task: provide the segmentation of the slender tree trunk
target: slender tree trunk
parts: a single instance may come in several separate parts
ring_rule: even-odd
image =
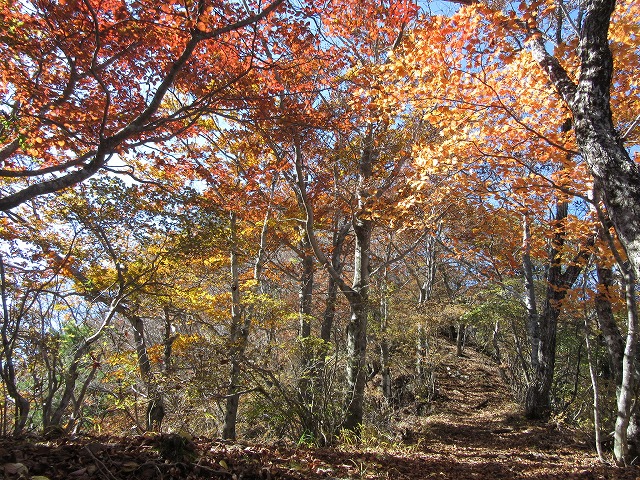
[[[567,291],[573,286],[582,271],[584,263],[588,260],[596,236],[590,236],[575,257],[563,271],[562,266],[562,251],[565,239],[564,222],[568,214],[568,205],[564,201],[557,204],[555,223],[555,233],[550,245],[546,295],[543,311],[539,318],[540,329],[537,367],[533,372],[527,388],[525,400],[525,413],[528,418],[548,419],[550,414],[551,402],[550,396],[555,367],[557,321],[562,310]]]
[[[89,374],[84,381],[78,397],[73,402],[73,411],[66,431],[72,431],[76,434],[81,428],[82,424],[83,410],[82,408],[88,389],[96,374],[100,363],[94,361]]]
[[[419,287],[418,308],[423,311],[432,294],[437,269],[436,262],[436,241],[439,235],[440,229],[433,235],[427,236],[424,247],[425,263],[425,275],[423,279],[419,278],[418,273],[414,274]],[[428,339],[428,328],[419,322],[417,333],[416,364],[416,369],[417,377],[422,381],[426,381],[426,371],[425,367],[429,348]]]
[[[164,372],[169,373],[173,371],[173,363],[172,352],[173,344],[179,335],[173,333],[173,327],[170,314],[170,308],[168,304],[163,309],[165,317],[165,325],[163,341],[163,358]]]
[[[609,367],[612,378],[616,386],[620,387],[622,380],[622,368],[624,353],[624,342],[614,316],[611,301],[612,289],[614,284],[613,275],[611,268],[596,265],[598,280],[597,292],[594,301],[598,325],[604,339],[609,355]]]
[[[314,256],[310,250],[310,246],[306,232],[302,231],[303,236],[300,245],[300,252],[302,256],[302,269],[300,281],[299,304],[299,335],[301,342],[301,369],[298,381],[299,392],[304,409],[303,419],[303,429],[308,432],[313,432],[316,428],[313,419],[314,390],[316,386],[317,372],[315,368],[315,357],[312,344],[305,341],[311,338],[311,329],[314,271]]]
[[[2,379],[6,386],[7,391],[9,395],[15,402],[14,431],[13,431],[14,435],[22,435],[28,419],[30,408],[29,401],[21,395],[17,386],[16,381],[15,368],[12,360],[6,354],[4,365],[0,364]]]
[[[254,267],[254,279],[256,283],[256,293],[262,293],[262,273],[264,268],[267,245],[267,240],[269,221],[271,215],[273,196],[278,182],[276,177],[271,184],[270,199],[265,214],[261,231],[259,243],[259,248],[256,257]]]
[[[353,431],[359,431],[362,424],[364,409],[364,393],[366,381],[366,337],[367,319],[369,311],[366,300],[354,301],[351,305],[351,316],[347,328],[347,368],[346,372],[347,386],[347,401],[344,428]]]
[[[323,313],[320,337],[323,341],[327,342],[331,341],[333,326],[335,319],[337,300],[338,287],[333,277],[329,276],[327,283],[327,296],[325,302],[325,309]]]
[[[233,211],[230,216],[230,246],[231,294],[232,298],[231,309],[230,344],[229,351],[231,360],[231,364],[222,435],[224,439],[236,439],[236,432],[237,416],[239,404],[239,388],[241,369],[241,358],[246,347],[250,327],[248,317],[242,322],[243,311],[240,299],[239,270],[237,236],[237,215]]]
[[[330,342],[336,310],[338,288],[338,284],[333,275],[329,275],[327,289],[327,294],[324,313],[323,314],[320,337],[326,342]],[[349,224],[344,225],[339,228],[336,221],[333,235],[331,261],[331,265],[334,271],[340,274],[343,266],[342,261],[342,253],[345,240],[347,235],[351,228]]]
[[[518,361],[519,361],[521,367],[524,374],[527,385],[531,384],[532,377],[532,373],[530,371],[530,365],[528,364],[524,354],[522,344],[519,337],[519,328],[516,324],[515,320],[513,318],[510,323],[511,331],[511,335],[513,339]]]
[[[365,138],[362,152],[358,166],[358,210],[354,216],[353,225],[355,236],[354,263],[354,272],[352,288],[352,294],[348,296],[351,311],[351,315],[347,328],[347,404],[344,427],[352,431],[358,431],[362,425],[364,409],[364,393],[366,381],[366,364],[367,326],[369,310],[370,262],[370,245],[373,226],[369,211],[367,186],[373,174],[373,133],[371,129]]]
[[[608,213],[597,209],[602,225],[598,235],[607,242],[623,275],[622,284],[624,288],[627,307],[627,337],[625,343],[615,321],[611,304],[610,290],[613,285],[613,277],[612,270],[598,265],[599,286],[595,301],[597,316],[600,328],[609,352],[611,373],[616,385],[617,405],[617,413],[614,434],[614,455],[618,464],[627,464],[631,456],[637,456],[638,440],[638,410],[634,392],[638,374],[636,364],[638,323],[634,272],[631,264],[618,252],[613,237],[608,233],[611,225]],[[630,449],[630,438],[635,449],[632,453]],[[594,197],[598,197],[598,192],[594,188]]]
[[[143,319],[137,315],[130,313],[127,317],[133,329],[133,334],[137,358],[138,368],[147,393],[147,405],[145,415],[145,429],[152,431],[159,431],[165,414],[164,401],[163,394],[154,380],[146,342],[145,327]]]
[[[310,251],[309,242],[305,233],[301,242],[302,262],[302,272],[300,286],[299,301],[300,337],[307,338],[311,336],[311,328],[312,306],[313,294],[314,272],[314,259],[313,255]]]
[[[418,379],[424,382],[425,376],[425,367],[428,350],[428,344],[426,330],[422,323],[419,323],[417,327],[416,344],[416,374]]]
[[[362,424],[364,409],[364,393],[366,381],[366,367],[367,327],[369,311],[368,298],[368,271],[366,283],[358,279],[354,284],[354,289],[360,294],[351,299],[350,304],[351,315],[347,327],[347,367],[346,371],[347,389],[347,399],[344,426],[347,430],[358,431]],[[361,275],[355,275],[356,279]]]
[[[241,302],[239,274],[239,261],[237,231],[237,216],[236,212],[230,212],[230,234],[229,238],[230,256],[231,291],[231,318],[229,342],[229,352],[230,360],[229,383],[227,387],[222,436],[225,439],[235,439],[237,435],[236,430],[240,396],[239,390],[242,370],[241,363],[248,341],[252,320],[251,310],[245,309]],[[253,274],[255,282],[254,293],[263,293],[263,280],[262,275],[264,267],[267,244],[268,224],[271,213],[271,200],[264,217],[260,237],[259,246],[255,261]],[[277,178],[271,185],[271,198],[272,200],[277,182]]]
[[[463,355],[464,342],[465,340],[466,325],[459,322],[457,327],[456,344],[456,353],[459,357]]]
[[[0,358],[0,374],[10,397],[14,400],[15,404],[14,429],[14,435],[18,435],[22,434],[27,422],[30,408],[29,401],[21,395],[17,386],[13,355],[15,340],[19,326],[18,324],[14,325],[15,334],[10,336],[9,333],[10,319],[7,294],[7,288],[4,262],[4,258],[0,254],[0,284],[3,316],[0,330],[2,338],[2,358]]]
[[[589,318],[589,314],[586,310],[584,314],[585,330],[585,342],[589,367],[590,376],[593,392],[593,414],[594,422],[595,444],[600,461],[604,462],[604,457],[602,447],[602,431],[600,411],[600,398],[596,367],[593,356],[590,339],[591,323]]]
[[[557,320],[561,310],[561,303],[566,294],[566,288],[562,284],[562,248],[564,244],[564,229],[563,224],[568,212],[568,205],[562,202],[558,203],[555,221],[556,231],[550,247],[549,264],[547,278],[547,288],[544,309],[539,319],[540,327],[537,357],[534,364],[537,367],[533,370],[532,381],[528,387],[525,402],[525,413],[528,418],[548,419],[550,414],[550,395],[555,366]]]
[[[500,346],[500,338],[501,334],[500,329],[500,324],[499,320],[495,320],[492,336],[492,343],[494,350],[494,356],[496,363],[500,366],[502,365],[503,361]]]
[[[631,416],[631,410],[634,399],[634,388],[638,322],[636,301],[635,280],[631,267],[624,266],[625,295],[627,304],[627,337],[622,366],[622,380],[619,391],[617,405],[617,415],[614,433],[614,455],[618,464],[625,465],[629,463],[629,450],[627,434]]]
[[[387,402],[391,402],[392,398],[392,383],[390,363],[390,349],[388,340],[384,337],[387,333],[383,331],[380,334],[385,335],[381,338],[380,347],[381,373],[382,378],[381,385],[381,389],[383,396]]]
[[[531,237],[529,219],[528,215],[523,215],[523,257],[522,255],[525,288],[525,292],[524,299],[528,314],[527,319],[527,326],[530,340],[531,352],[530,356],[531,370],[536,371],[539,367],[539,362],[538,358],[540,339],[540,326],[537,305],[532,261],[530,256],[531,246]]]
[[[625,356],[625,343],[613,315],[610,299],[606,294],[599,295],[595,299],[598,322],[598,326],[603,337],[609,353],[609,366],[610,378],[616,387],[616,395],[619,402],[624,387],[623,367]],[[635,408],[631,409],[627,432],[627,444],[632,444],[637,448],[638,437],[637,416],[637,404],[634,404]],[[610,269],[605,269],[605,280],[609,286],[614,285],[607,278],[611,273]],[[637,455],[637,451],[632,453],[628,448],[628,455],[633,456]],[[633,374],[636,378],[638,374],[636,369]],[[632,383],[637,384],[637,377]],[[620,448],[620,452],[626,449]]]
[[[379,311],[378,311],[380,330],[380,350],[381,372],[382,379],[381,384],[381,388],[382,394],[388,403],[392,401],[392,385],[390,359],[390,347],[388,339],[389,306],[388,289],[388,267],[391,256],[392,236],[390,236],[388,242],[388,246],[385,258],[385,264],[381,287]]]
[[[57,393],[61,386],[63,379],[56,373],[63,370],[62,361],[56,355],[52,359],[52,363],[48,362],[46,355],[43,359],[47,369],[48,383],[47,393],[42,402],[42,423],[43,427],[50,425],[52,412],[53,414],[54,407],[53,403]]]
[[[64,386],[62,394],[57,406],[51,416],[50,424],[44,427],[54,426],[58,427],[62,426],[62,420],[65,413],[72,400],[76,384],[77,379],[79,375],[79,369],[82,358],[90,351],[91,347],[102,335],[105,329],[111,322],[117,310],[122,297],[119,294],[112,302],[110,307],[100,327],[89,337],[84,339],[76,349],[73,355],[71,362],[64,375]]]

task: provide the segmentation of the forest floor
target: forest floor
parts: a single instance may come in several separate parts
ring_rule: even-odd
[[[0,439],[0,464],[6,479],[54,480],[59,479],[85,480],[90,479],[118,480],[123,479],[264,479],[476,479],[607,479],[636,480],[640,478],[638,467],[620,468],[598,462],[594,449],[570,430],[555,424],[533,423],[525,420],[490,360],[468,348],[463,357],[456,357],[454,346],[443,342],[441,368],[438,374],[438,396],[428,416],[403,416],[396,426],[408,443],[391,443],[368,446],[342,446],[335,448],[310,448],[278,443],[274,445],[195,439],[195,454],[191,457],[187,448],[184,455],[174,456],[176,445],[171,444],[182,439],[169,436],[161,437],[168,452],[162,457],[158,437],[141,436],[129,438],[86,437],[51,440],[37,439]]]

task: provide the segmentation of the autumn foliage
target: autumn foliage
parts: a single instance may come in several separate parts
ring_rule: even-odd
[[[603,432],[616,425],[615,460],[627,461],[640,421],[634,409],[634,350],[635,311],[633,227],[633,216],[632,187],[640,138],[638,2],[621,0],[613,11],[607,43],[612,54],[610,90],[601,117],[611,122],[616,141],[608,148],[593,124],[596,107],[583,108],[598,70],[588,62],[589,28],[602,28],[592,13],[604,0],[588,0],[585,8],[562,2],[451,2],[445,15],[408,0],[238,1],[38,0],[0,3],[0,253],[2,296],[2,433],[78,431],[180,431],[222,437],[291,438],[305,444],[329,444],[366,438],[369,427],[395,433],[391,420],[407,410],[426,416],[439,397],[443,337],[455,343],[458,355],[471,346],[489,355],[530,417],[571,419],[573,427]]]

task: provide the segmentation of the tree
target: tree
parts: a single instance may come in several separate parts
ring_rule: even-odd
[[[591,0],[581,3],[576,12],[570,12],[565,2],[534,2],[520,4],[521,16],[503,13],[473,0],[465,0],[459,3],[473,6],[474,10],[497,27],[492,36],[496,40],[522,35],[534,59],[572,115],[577,147],[593,178],[595,188],[602,191],[602,198],[636,277],[640,272],[640,170],[627,149],[638,141],[638,126],[640,122],[640,112],[631,106],[638,94],[638,86],[628,76],[630,69],[639,63],[638,36],[633,33],[637,28],[638,4],[631,0]],[[569,23],[573,38],[565,42],[568,48],[561,48],[552,54],[548,52],[546,31],[550,17]],[[556,38],[562,39],[562,25],[558,25]],[[473,32],[477,27],[478,22],[468,24]],[[612,93],[613,85],[621,86]]]
[[[180,135],[191,127],[204,112],[216,112],[229,107],[228,93],[235,88],[243,88],[248,73],[260,62],[258,53],[260,42],[270,28],[258,25],[270,16],[285,2],[276,0],[265,7],[220,1],[210,2],[202,0],[185,4],[178,2],[159,5],[117,0],[108,3],[91,1],[3,3],[0,53],[8,60],[1,65],[3,84],[0,91],[3,116],[0,153],[4,166],[0,173],[4,183],[0,209],[6,211],[36,197],[70,187],[91,177],[101,170],[110,169],[109,162],[114,155],[122,155],[144,145],[160,143]],[[188,96],[176,101],[171,99],[187,90]],[[211,51],[216,52],[216,61],[212,61]]]
[[[638,65],[637,36],[633,34],[637,24],[632,19],[637,7],[622,2],[612,30],[610,50],[607,33],[614,2],[589,1],[570,13],[565,2],[522,2],[517,11],[510,6],[500,7],[469,0],[453,17],[432,19],[424,29],[411,32],[405,49],[389,67],[390,72],[404,80],[404,91],[413,96],[411,105],[422,110],[440,137],[428,140],[422,156],[428,170],[460,177],[490,198],[501,199],[508,195],[525,215],[545,207],[556,194],[568,201],[574,196],[597,204],[602,196],[606,210],[619,219],[613,222],[630,262],[638,269],[634,257],[633,223],[629,214],[637,220],[638,170],[620,138],[624,136],[628,147],[636,141],[637,113],[637,84],[630,78],[628,68]],[[549,349],[543,363],[551,366],[554,347],[550,329],[538,352]],[[542,321],[550,326],[543,315],[537,319],[532,308],[532,325]],[[609,93],[612,81],[622,89]],[[622,212],[621,206],[628,201],[634,204]],[[545,50],[551,43],[554,48],[554,56]],[[570,264],[562,276],[575,270]],[[614,126],[612,106],[617,107]],[[611,50],[616,53],[616,71]],[[616,127],[626,134],[615,134]],[[534,366],[540,364],[533,354]]]
[[[550,418],[551,408],[550,392],[554,376],[556,349],[557,324],[568,290],[572,288],[582,271],[584,265],[591,255],[591,248],[595,240],[593,236],[585,241],[585,245],[581,245],[575,257],[563,268],[562,252],[567,237],[565,224],[568,214],[568,204],[564,202],[558,202],[554,223],[555,232],[550,244],[546,280],[547,285],[544,303],[540,312],[535,312],[531,307],[528,314],[533,316],[535,321],[531,337],[532,353],[531,357],[532,369],[532,380],[528,386],[525,401],[525,412],[528,417],[546,419]]]
[[[16,288],[15,302],[11,302],[9,295],[8,281],[4,257],[0,256],[0,287],[2,306],[2,325],[1,329],[2,347],[2,355],[0,367],[0,374],[5,385],[8,393],[15,403],[15,410],[13,430],[14,434],[18,435],[22,434],[28,420],[30,404],[18,388],[18,381],[16,373],[16,364],[15,352],[18,347],[17,343],[24,318],[28,310],[35,302],[34,296],[37,297],[44,287],[37,284],[33,287],[28,286],[29,281],[25,282],[25,291],[20,293],[20,287]]]
[[[621,77],[614,72],[614,60],[608,32],[616,4],[616,0],[590,0],[582,4],[579,14],[582,23],[578,26],[577,48],[579,53],[579,73],[575,81],[557,58],[548,53],[541,32],[533,25],[528,25],[531,52],[572,113],[577,145],[593,176],[595,189],[602,191],[602,199],[637,279],[640,274],[640,169],[635,161],[631,159],[625,142],[634,138],[640,114],[631,120],[626,131],[621,134],[614,122],[611,101],[612,81]],[[611,40],[616,48],[621,50],[621,61],[638,63],[639,58],[637,36],[625,36],[621,38],[619,29]],[[628,19],[637,18],[638,6],[635,2],[619,2],[619,18],[626,26]],[[638,94],[632,86],[628,92],[629,97]],[[622,74],[629,64],[620,66]]]

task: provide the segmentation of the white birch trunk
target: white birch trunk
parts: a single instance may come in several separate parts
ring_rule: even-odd
[[[636,300],[635,283],[633,272],[628,268],[624,275],[625,285],[625,293],[627,305],[627,337],[622,366],[622,381],[618,394],[616,423],[614,433],[614,455],[617,463],[621,465],[627,465],[629,461],[629,450],[627,434],[631,413],[631,407],[635,396],[633,391],[638,321]]]

